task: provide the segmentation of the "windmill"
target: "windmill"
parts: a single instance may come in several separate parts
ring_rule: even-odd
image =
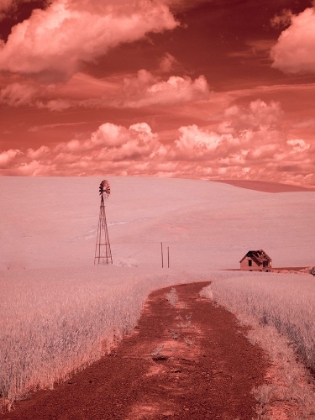
[[[95,253],[94,264],[113,264],[113,262],[110,245],[107,225],[105,209],[104,201],[109,197],[110,193],[110,186],[107,180],[103,180],[99,187],[99,192],[101,199],[99,218],[97,232],[96,246]]]

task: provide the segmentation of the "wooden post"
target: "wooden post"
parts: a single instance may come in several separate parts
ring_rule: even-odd
[[[169,246],[168,248],[168,268],[170,268],[170,263],[169,250]]]

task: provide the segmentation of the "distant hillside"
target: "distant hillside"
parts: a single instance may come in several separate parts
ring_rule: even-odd
[[[198,180],[134,177],[107,177],[100,178],[49,178],[1,177],[0,269],[18,269],[43,267],[90,266],[94,261],[95,243],[100,201],[98,189],[101,179],[108,179],[111,185],[111,194],[106,203],[107,219],[114,263],[118,265],[160,267],[160,245],[163,241],[164,253],[169,247],[171,267],[192,270],[238,268],[240,260],[249,249],[264,249],[272,259],[275,267],[314,266],[315,193],[306,191],[271,194],[233,186],[225,183]]]

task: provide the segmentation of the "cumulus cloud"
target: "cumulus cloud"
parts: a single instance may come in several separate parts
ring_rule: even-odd
[[[315,8],[307,8],[300,15],[291,15],[291,25],[281,33],[276,45],[271,50],[271,57],[273,60],[273,67],[281,70],[286,73],[315,73],[315,56],[314,52],[315,48]]]
[[[224,178],[241,179],[261,179],[273,181],[301,183],[315,185],[313,162],[315,155],[315,148],[304,139],[287,138],[281,122],[282,112],[279,104],[272,102],[268,103],[259,100],[251,102],[247,107],[231,107],[227,109],[218,125],[217,129],[191,125],[179,127],[171,143],[163,144],[159,133],[154,133],[148,123],[142,122],[126,127],[110,123],[104,123],[85,140],[73,139],[68,142],[63,142],[52,148],[43,145],[36,150],[29,149],[25,151],[11,150],[4,152],[0,155],[0,173],[20,175],[99,175],[104,172],[113,175],[149,175],[187,177],[206,179],[220,179]],[[228,132],[224,132],[224,127],[228,127]]]
[[[175,140],[174,145],[167,154],[176,165],[174,172],[178,176],[194,176],[200,178],[220,179],[224,178],[239,179],[268,179],[272,181],[293,182],[299,183],[302,179],[308,183],[315,183],[315,178],[313,172],[308,163],[310,161],[311,145],[301,139],[287,139],[282,122],[283,113],[279,104],[274,102],[266,103],[260,99],[250,103],[248,107],[232,106],[225,111],[223,119],[218,125],[217,130],[203,128],[193,125],[179,128],[179,137]],[[301,179],[301,173],[306,174]],[[286,168],[291,168],[289,172]]]
[[[135,78],[125,78],[123,87],[116,105],[125,107],[136,108],[154,105],[172,105],[177,103],[190,101],[200,99],[206,99],[209,95],[209,88],[206,80],[204,76],[200,76],[194,80],[189,77],[171,76],[166,80],[162,80],[145,70],[140,70]]]
[[[216,132],[202,129],[195,125],[183,127],[179,128],[180,137],[175,141],[175,154],[188,160],[203,160],[213,158],[218,152],[222,153],[224,148],[226,151],[226,146],[227,142],[231,146],[235,145],[238,141],[231,134],[220,134]]]
[[[50,149],[46,146],[43,145],[36,150],[32,149],[31,148],[27,150],[26,155],[30,160],[37,160],[44,157],[46,155],[50,152]]]
[[[250,102],[248,109],[245,109],[235,105],[225,110],[224,115],[226,121],[229,121],[231,127],[233,127],[234,131],[245,129],[259,130],[263,127],[271,128],[278,124],[282,116],[283,112],[281,108],[280,103],[272,101],[268,104],[260,99]]]
[[[248,108],[233,106],[227,109],[224,114],[224,121],[219,123],[216,131],[205,128],[201,128],[194,125],[179,128],[180,137],[175,141],[175,149],[173,152],[181,159],[197,161],[210,161],[212,166],[218,167],[218,162],[224,166],[228,166],[232,163],[245,164],[245,161],[257,161],[274,157],[281,148],[281,146],[284,142],[284,137],[281,131],[276,127],[280,121],[282,112],[279,105],[273,102],[269,104],[259,100],[250,103]]]
[[[9,150],[1,152],[0,155],[0,169],[2,169],[6,168],[13,162],[16,157],[22,155],[22,153],[20,150],[14,149],[9,149]]]
[[[58,156],[64,158],[67,154],[74,155],[88,154],[97,160],[116,161],[127,159],[131,159],[136,160],[148,157],[152,157],[162,146],[159,142],[156,134],[152,133],[151,129],[148,124],[144,123],[133,124],[128,129],[124,127],[109,123],[105,123],[100,126],[97,131],[93,132],[90,138],[84,141],[75,140],[65,143],[61,143],[53,150]]]
[[[61,78],[68,78],[78,70],[83,62],[92,62],[112,48],[123,42],[132,42],[143,37],[149,32],[159,32],[173,29],[178,25],[169,9],[163,2],[146,0],[137,0],[131,3],[125,0],[89,3],[83,0],[74,1],[66,0],[56,0],[45,10],[34,10],[30,18],[13,27],[7,42],[0,45],[0,69],[25,74],[39,73]]]
[[[105,167],[107,172],[122,175],[127,175],[148,173],[153,175],[156,162],[164,156],[166,152],[165,148],[159,141],[158,135],[153,133],[149,125],[145,123],[132,124],[129,128],[109,123],[103,124],[85,140],[74,139],[68,142],[63,142],[52,148],[43,145],[37,149],[28,149],[24,154],[20,151],[7,151],[0,155],[0,167],[8,174],[14,173],[21,175],[79,175],[83,173],[91,175],[102,173]]]

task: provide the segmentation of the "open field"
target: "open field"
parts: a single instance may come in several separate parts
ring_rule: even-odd
[[[176,179],[142,178],[114,178],[109,178],[112,193],[106,205],[109,232],[115,264],[160,267],[160,241],[170,248],[171,264],[173,268],[198,270],[239,268],[238,262],[249,249],[263,249],[272,257],[274,267],[314,265],[314,240],[315,220],[313,216],[315,192],[288,192],[280,194],[273,194],[241,188],[217,182]],[[0,230],[1,239],[0,269],[23,269],[43,267],[65,267],[90,266],[93,261],[99,205],[98,186],[101,180],[97,178],[41,178],[1,177],[0,181],[1,189],[0,211],[2,219]]]
[[[34,420],[34,412],[37,419],[44,420],[138,420],[159,420],[165,418],[184,420],[219,419],[234,419],[251,420],[256,410],[256,402],[251,390],[263,384],[268,363],[261,348],[250,343],[243,334],[245,329],[239,326],[234,315],[223,309],[219,308],[207,299],[200,298],[199,291],[210,282],[177,285],[157,290],[149,295],[135,331],[126,337],[106,356],[83,371],[76,374],[52,390],[37,393],[30,398],[15,405],[15,409],[0,416],[0,420]]]
[[[54,383],[66,378],[71,373],[88,365],[110,351],[111,347],[124,335],[131,332],[136,325],[146,296],[154,289],[179,282],[189,282],[193,279],[184,273],[181,277],[170,274],[134,273],[131,269],[119,267],[106,267],[106,274],[103,267],[92,266],[91,269],[79,270],[70,269],[57,270],[45,269],[17,271],[13,278],[8,271],[1,274],[0,360],[0,393],[6,404],[10,403],[27,392],[46,387],[52,388]]]
[[[314,305],[315,299],[315,280],[313,276],[309,275],[260,273],[260,275],[253,275],[244,277],[226,278],[220,281],[214,281],[212,286],[213,298],[218,302],[226,307],[234,313],[242,313],[256,318],[263,324],[274,326],[283,336],[287,337],[289,341],[294,347],[301,358],[306,365],[315,371],[315,309]]]
[[[3,400],[9,403],[29,390],[49,386],[100,357],[126,332],[130,332],[137,322],[144,300],[150,291],[171,284],[211,280],[216,299],[234,311],[246,310],[269,325],[274,325],[292,341],[309,366],[314,366],[314,344],[311,337],[314,333],[313,317],[315,282],[312,276],[305,274],[296,275],[244,273],[224,270],[238,268],[238,262],[249,249],[263,249],[273,258],[273,265],[279,267],[302,267],[314,265],[314,241],[315,221],[313,215],[315,192],[286,192],[279,194],[255,191],[215,182],[169,179],[129,178],[109,178],[113,192],[106,205],[107,218],[114,262],[114,266],[93,266],[94,250],[99,207],[98,185],[101,180],[93,178],[1,178],[1,214],[0,291],[1,297],[0,354],[0,390]],[[170,269],[161,269],[160,242],[170,249]]]

